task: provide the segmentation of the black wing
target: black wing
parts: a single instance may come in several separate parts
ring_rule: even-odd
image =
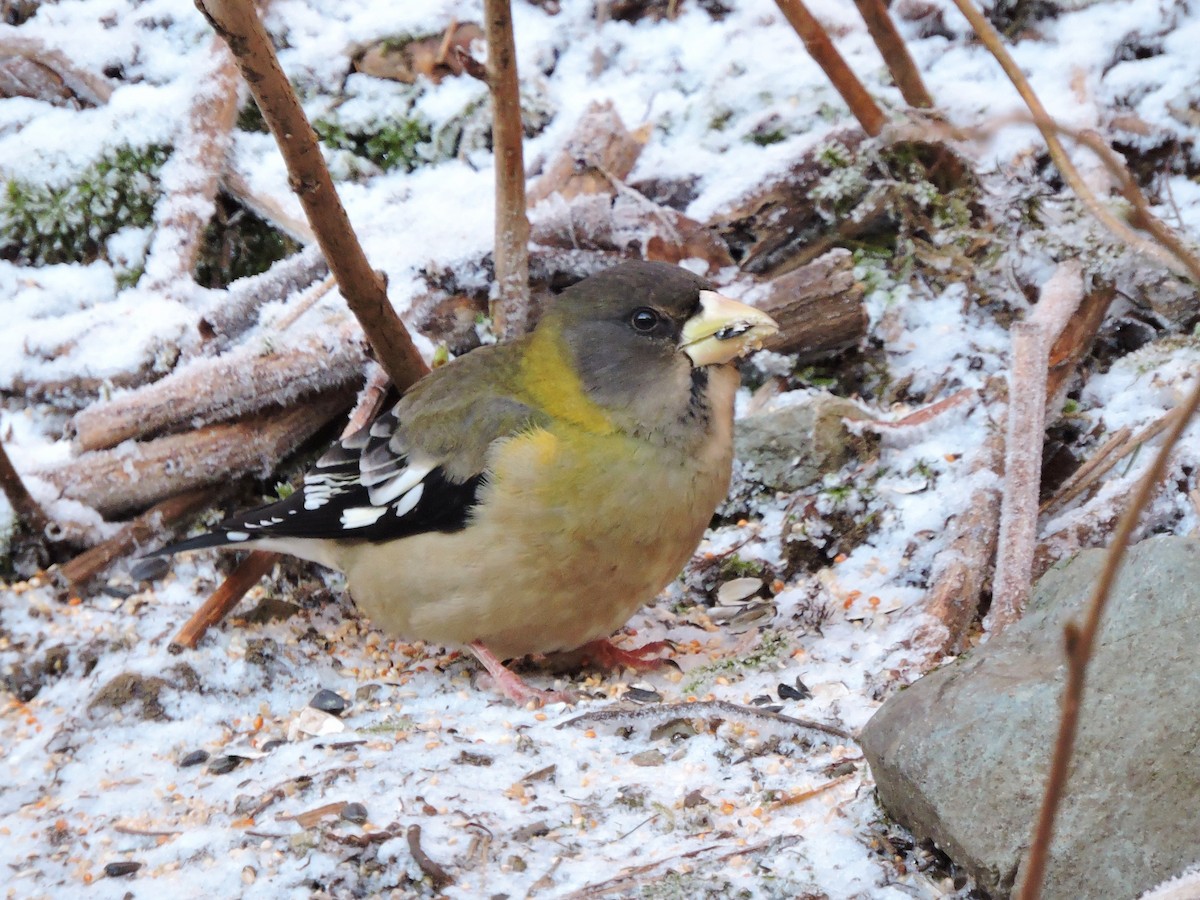
[[[249,510],[221,523],[214,531],[164,548],[165,553],[253,541],[260,538],[345,539],[381,542],[430,531],[453,532],[465,528],[484,476],[482,472],[459,482],[449,477],[441,466],[420,461],[419,454],[411,454],[403,447],[398,419],[390,410],[365,428],[333,445],[305,476],[303,485],[286,499]]]

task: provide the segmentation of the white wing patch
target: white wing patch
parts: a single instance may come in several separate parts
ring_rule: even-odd
[[[352,507],[343,511],[340,518],[342,527],[348,530],[366,527],[374,524],[388,511],[385,506],[369,506],[365,507]]]
[[[402,517],[414,509],[422,497],[424,489],[424,483],[418,483],[416,486],[406,492],[395,504],[395,514],[398,518]]]
[[[304,508],[311,511],[319,509],[327,503],[334,497],[351,489],[359,481],[356,474],[325,474],[318,472],[313,472],[306,476],[303,489],[304,493]]]
[[[231,542],[243,542],[251,539],[251,535],[249,533],[242,531],[229,531],[224,534],[225,539]]]
[[[422,465],[411,463],[391,478],[378,484],[373,485],[368,488],[368,494],[373,505],[384,506],[408,494],[415,488],[420,486],[422,481],[433,469],[434,465]],[[418,501],[414,500],[413,505]]]

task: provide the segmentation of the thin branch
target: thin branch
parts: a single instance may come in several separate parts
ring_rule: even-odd
[[[838,52],[825,29],[800,0],[776,0],[777,5],[801,38],[810,55],[822,69],[868,135],[878,137],[886,121],[884,114]]]
[[[854,0],[874,42],[879,50],[892,77],[905,100],[910,106],[918,108],[932,108],[934,103],[904,42],[899,34],[883,0]]]
[[[856,741],[855,736],[843,729],[823,722],[793,717],[756,707],[743,706],[725,701],[701,701],[693,703],[662,704],[632,707],[628,706],[611,706],[604,709],[579,715],[557,724],[555,729],[599,722],[615,722],[645,720],[657,721],[684,716],[691,718],[731,718],[739,720],[752,719],[764,720],[803,729],[818,731],[848,741]]]
[[[997,60],[1030,110],[1035,126],[1041,131],[1053,162],[1068,186],[1110,231],[1131,247],[1158,261],[1172,271],[1193,272],[1193,266],[1186,264],[1159,244],[1146,240],[1104,206],[1085,183],[1066,152],[1058,137],[1059,127],[1053,122],[1018,66],[1004,46],[1000,35],[970,0],[952,0],[971,24],[981,41]],[[1191,276],[1200,282],[1200,265]]]
[[[238,565],[235,569],[183,626],[168,646],[169,652],[177,654],[186,649],[194,649],[209,628],[222,620],[257,582],[272,569],[279,558],[278,554],[262,551],[252,551]]]
[[[518,79],[510,0],[484,0],[485,29],[488,48],[487,77],[493,108],[493,140],[496,190],[494,255],[496,295],[490,307],[495,333],[504,340],[527,331],[530,311],[529,268],[529,243],[530,227],[526,209],[525,180],[522,143],[523,137]]]
[[[398,387],[405,389],[426,373],[428,369],[388,299],[384,278],[371,268],[325,166],[316,137],[278,61],[254,4],[245,0],[195,0],[199,9],[233,52],[254,97],[281,150],[289,171],[290,183],[299,198],[331,270],[380,361]]]
[[[1100,577],[1092,594],[1082,627],[1071,622],[1063,632],[1067,659],[1067,678],[1064,690],[1061,716],[1044,797],[1019,896],[1023,900],[1038,900],[1041,894],[1056,817],[1066,786],[1073,754],[1087,670],[1099,632],[1100,623],[1132,534],[1165,473],[1171,452],[1200,405],[1200,377],[1196,377],[1191,393],[1179,408],[1178,416],[1159,451],[1138,484],[1117,526]]]
[[[50,522],[41,507],[28,491],[12,463],[2,442],[0,442],[0,488],[19,519],[31,534],[44,537]]]

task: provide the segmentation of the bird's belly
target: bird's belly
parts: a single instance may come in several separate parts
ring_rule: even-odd
[[[613,632],[675,577],[689,558],[728,487],[730,461],[727,452],[691,458],[621,436],[581,441],[571,435],[539,431],[513,438],[498,458],[489,483],[482,489],[477,517],[462,532],[419,535],[392,546],[360,547],[344,561],[351,593],[363,611],[381,627],[407,637],[452,644],[481,640],[502,657],[569,649]]]

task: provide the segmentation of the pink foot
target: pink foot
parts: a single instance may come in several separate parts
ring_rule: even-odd
[[[573,704],[576,698],[568,692],[560,691],[546,691],[531,686],[510,670],[481,641],[475,641],[469,644],[469,648],[492,678],[496,688],[503,696],[524,706],[533,700],[539,707],[547,704],[561,702]]]
[[[652,671],[668,665],[678,667],[672,659],[652,655],[674,648],[669,641],[656,641],[628,650],[617,647],[607,638],[600,638],[584,645],[571,653],[579,655],[583,664],[606,670],[626,668],[636,672]]]

